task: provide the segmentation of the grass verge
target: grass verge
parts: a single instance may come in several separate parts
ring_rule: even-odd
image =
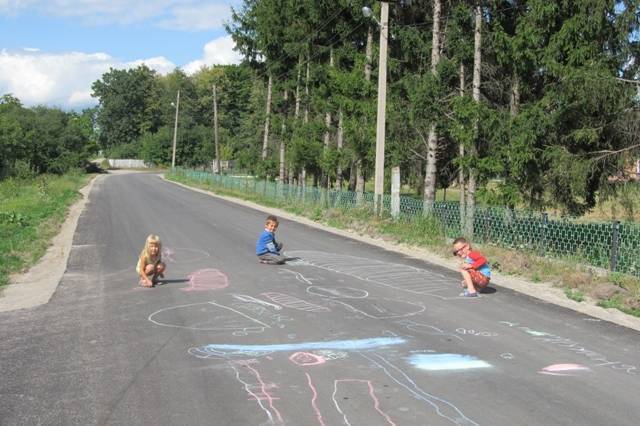
[[[0,181],[0,290],[9,283],[10,274],[22,271],[36,263],[44,254],[52,239],[59,231],[71,204],[82,196],[78,191],[89,181],[91,175],[74,174],[64,176],[42,175],[32,179],[23,180],[10,178]]]
[[[603,271],[598,271],[580,264],[579,257],[574,258],[554,259],[540,256],[533,252],[513,250],[489,244],[475,246],[490,260],[491,269],[509,275],[519,276],[533,282],[550,282],[563,289],[567,298],[580,302],[584,301],[608,308],[614,308],[631,315],[640,317],[640,280],[636,277]],[[410,221],[394,220],[388,217],[377,217],[368,209],[346,209],[326,207],[321,207],[316,204],[291,204],[260,195],[222,187],[183,176],[167,173],[166,178],[177,182],[270,207],[275,207],[339,229],[349,229],[364,235],[426,248],[442,256],[451,256],[450,244],[437,220],[429,218],[421,218]]]

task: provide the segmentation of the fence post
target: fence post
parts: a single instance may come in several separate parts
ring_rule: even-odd
[[[391,184],[391,214],[394,219],[398,218],[400,214],[400,167],[395,165],[392,169]]]
[[[539,252],[541,256],[545,256],[546,252],[547,235],[548,223],[548,213],[544,212],[546,213],[542,213],[542,217],[541,236],[540,240],[541,240]]]
[[[619,246],[619,234],[620,222],[616,220],[612,222],[612,232],[611,247],[610,270],[615,273],[617,267]]]

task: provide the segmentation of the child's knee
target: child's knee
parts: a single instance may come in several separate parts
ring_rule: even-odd
[[[165,265],[163,263],[159,263],[157,266],[156,270],[159,274],[160,273],[164,272],[165,268]]]
[[[145,268],[145,273],[146,275],[150,275],[150,274],[154,273],[154,265],[146,265]]]

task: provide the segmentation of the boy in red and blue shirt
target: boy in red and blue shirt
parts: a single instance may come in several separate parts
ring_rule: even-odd
[[[460,272],[463,278],[462,284],[466,289],[459,295],[465,297],[478,297],[478,293],[487,287],[491,276],[490,269],[487,260],[482,254],[477,251],[473,251],[469,243],[465,238],[459,237],[453,241],[453,254],[464,259],[464,262],[460,268]]]

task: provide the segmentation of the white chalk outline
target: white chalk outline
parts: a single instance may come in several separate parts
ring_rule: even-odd
[[[359,354],[379,368],[392,380],[409,391],[414,397],[427,403],[435,409],[436,414],[450,421],[455,424],[469,424],[479,426],[477,423],[467,417],[453,404],[445,400],[428,393],[423,390],[402,370],[391,363],[380,355],[374,353],[373,356],[377,357],[380,361],[376,361],[362,352],[358,352]],[[433,400],[446,405],[460,416],[457,418],[453,418],[441,412],[440,406]],[[385,366],[385,365],[393,369],[409,383],[400,382],[401,379],[394,377],[390,371]]]
[[[239,300],[246,303],[253,303],[267,307],[271,307],[275,310],[282,310],[282,307],[273,303],[267,302],[263,300],[256,298],[252,296],[240,294],[232,294],[232,296],[238,300]]]
[[[201,302],[164,308],[154,312],[148,316],[148,320],[153,323],[160,326],[185,329],[207,331],[239,331],[247,333],[252,332],[263,332],[266,328],[270,328],[272,327],[235,309],[210,301],[208,302]],[[231,327],[209,328],[204,328],[184,326],[162,323],[152,319],[153,316],[162,312],[170,310],[200,305],[204,305],[205,304],[209,304],[231,311],[244,317],[262,326],[260,327]]]

